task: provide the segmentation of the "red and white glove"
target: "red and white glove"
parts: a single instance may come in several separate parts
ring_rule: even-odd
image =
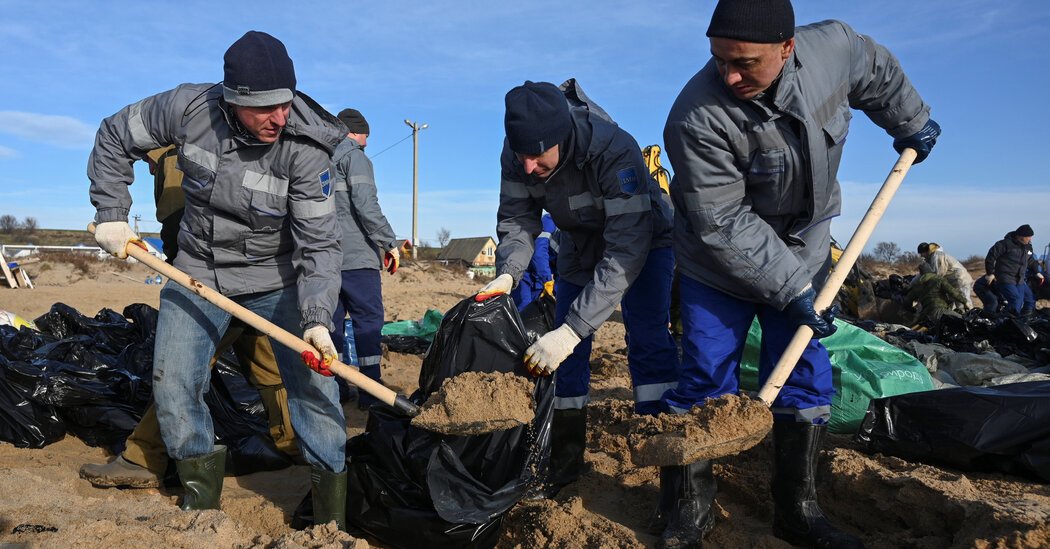
[[[400,248],[394,247],[389,250],[385,253],[383,265],[384,269],[391,275],[395,273],[399,267],[400,261]]]
[[[328,368],[337,357],[338,353],[328,330],[324,325],[316,325],[305,330],[302,338],[317,350],[319,354],[315,354],[308,350],[303,352],[301,356],[305,364],[316,372],[326,376],[333,376],[333,374]]]
[[[509,293],[513,287],[514,281],[511,275],[505,273],[500,275],[482,287],[476,295],[475,300],[479,302],[483,301],[501,294]]]

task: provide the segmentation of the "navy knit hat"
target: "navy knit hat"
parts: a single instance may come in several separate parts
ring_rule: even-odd
[[[249,31],[229,47],[224,56],[223,96],[227,103],[243,106],[261,107],[277,105],[291,101],[294,97],[296,82],[293,64],[282,42],[268,34],[256,31]]]
[[[747,42],[772,44],[786,41],[794,36],[794,12],[790,0],[719,0],[715,8],[706,35],[710,37],[730,38]]]
[[[566,140],[571,131],[571,118],[566,97],[554,84],[544,82],[536,83],[527,80],[523,85],[514,88],[508,92],[505,98],[505,131],[511,150],[517,154],[538,155]]]
[[[1017,228],[1015,232],[1018,236],[1025,237],[1029,237],[1034,236],[1034,232],[1031,226],[1027,224],[1024,224]]]
[[[369,135],[369,126],[366,120],[358,110],[350,108],[346,108],[338,113],[337,117],[347,128],[350,133],[360,134],[365,135]]]

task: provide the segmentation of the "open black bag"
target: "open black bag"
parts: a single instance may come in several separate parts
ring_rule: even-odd
[[[550,377],[538,378],[534,392],[538,412],[533,424],[477,436],[447,436],[412,427],[409,420],[380,405],[372,407],[366,431],[348,442],[348,524],[394,547],[491,547],[495,543],[502,515],[522,498],[531,485],[545,477],[550,453],[550,424],[553,411],[554,386]],[[551,329],[553,303],[548,300],[537,302],[519,316],[511,298],[506,295],[475,303],[473,296],[460,302],[447,313],[421,368],[419,388],[410,398],[419,405],[448,378],[463,372],[512,372],[528,377],[521,360],[524,351],[536,337]]]
[[[881,452],[912,461],[946,465],[966,471],[1010,473],[1050,481],[1050,381],[1011,384],[992,387],[963,387],[908,394],[872,400],[856,437],[868,452]]]

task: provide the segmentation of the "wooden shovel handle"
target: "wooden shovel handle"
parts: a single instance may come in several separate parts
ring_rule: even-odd
[[[132,241],[126,248],[127,254],[154,270],[197,294],[202,298],[249,325],[300,355],[304,352],[317,353],[313,346],[200,282],[178,269],[147,252],[145,248]],[[332,372],[402,413],[413,416],[418,414],[419,408],[409,400],[363,374],[355,367],[347,365],[336,359],[328,368]],[[88,224],[88,231],[94,234],[95,224]]]
[[[815,311],[822,312],[832,304],[838,292],[900,185],[916,158],[916,152],[912,149],[905,149],[893,167],[854,233],[843,253],[831,272],[826,282],[814,301]],[[790,375],[813,335],[812,329],[806,325],[801,325],[758,394],[758,398],[768,405],[772,404]]]

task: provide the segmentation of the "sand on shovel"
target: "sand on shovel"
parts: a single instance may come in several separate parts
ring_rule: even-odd
[[[686,414],[662,414],[655,416],[642,416],[635,418],[628,438],[633,462],[641,466],[664,466],[687,465],[702,459],[710,459],[736,454],[751,448],[760,442],[772,428],[773,418],[769,409],[762,401],[745,396],[728,394],[708,400],[702,405],[695,406]]]
[[[433,393],[423,405],[420,414],[412,419],[412,426],[449,435],[476,435],[515,427],[529,423],[534,419],[533,384],[528,378],[508,372],[501,373],[465,372],[444,380],[439,390]]]

